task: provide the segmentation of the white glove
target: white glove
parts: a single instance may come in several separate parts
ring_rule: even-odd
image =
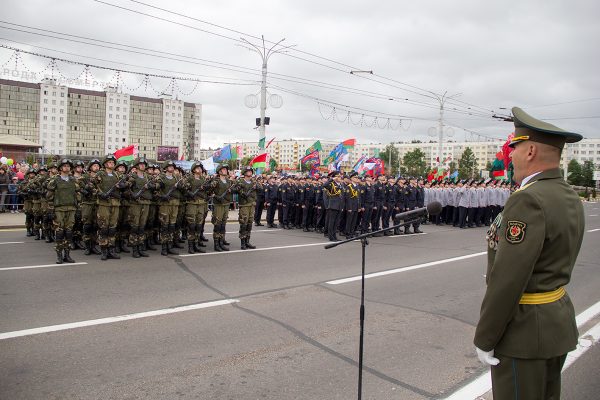
[[[488,352],[482,350],[476,347],[476,351],[479,359],[481,363],[486,364],[492,366],[499,364],[499,359],[495,358],[494,355],[494,350],[492,350]]]

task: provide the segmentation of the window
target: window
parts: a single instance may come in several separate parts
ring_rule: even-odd
[[[48,93],[47,89],[46,91],[45,89],[43,93],[45,94],[43,95],[45,95],[49,94]]]
[[[44,104],[48,104],[48,99],[44,99],[43,102]]]
[[[126,138],[122,138],[122,142],[126,142]]]
[[[61,92],[61,97],[64,97],[65,93],[63,92]]]

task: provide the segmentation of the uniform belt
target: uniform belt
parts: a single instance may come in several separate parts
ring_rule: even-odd
[[[563,286],[553,291],[541,293],[524,293],[520,299],[519,304],[545,304],[554,302],[562,298],[566,293],[566,292]]]

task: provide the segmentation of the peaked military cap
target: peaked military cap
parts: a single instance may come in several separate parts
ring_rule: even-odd
[[[332,177],[339,176],[339,172],[337,171],[331,171],[330,173],[329,171],[328,177]]]
[[[513,107],[512,110],[515,129],[515,136],[508,145],[513,148],[517,143],[528,140],[550,145],[562,149],[565,143],[573,143],[582,140],[583,136],[577,133],[566,131],[554,125],[537,119],[524,112],[520,107]]]

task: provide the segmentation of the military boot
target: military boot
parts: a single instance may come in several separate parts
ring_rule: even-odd
[[[70,257],[70,249],[71,248],[67,247],[62,251],[64,252],[63,259],[65,262],[70,263],[75,263],[75,260]]]
[[[109,259],[120,259],[120,257],[115,251],[115,246],[111,246],[113,247],[108,247],[108,249],[107,254]]]
[[[143,247],[143,246],[138,244],[137,246],[137,250],[138,254],[142,257],[149,257],[149,254],[145,253]]]
[[[92,245],[91,240],[86,240],[85,243],[85,248],[84,255],[91,255],[92,253],[91,247]]]
[[[256,249],[256,246],[253,245],[249,242],[250,238],[251,237],[247,237],[245,240],[246,247],[249,249]]]
[[[126,239],[121,239],[118,241],[118,245],[120,252],[127,253],[131,252],[130,251],[127,247]]]
[[[26,236],[29,237],[35,236],[34,232],[32,227],[30,227],[27,230],[27,232]]]
[[[150,243],[150,239],[146,238],[144,241],[145,245],[145,249],[152,251],[156,251],[156,248]]]
[[[135,258],[140,258],[141,256],[139,252],[139,247],[138,245],[134,245],[133,247],[132,245],[132,257]]]
[[[56,252],[57,256],[56,263],[59,264],[63,264],[63,251],[57,249]]]
[[[108,258],[108,248],[105,246],[101,246],[101,259],[102,261],[106,261]]]
[[[220,246],[223,251],[229,251],[229,248],[227,247],[224,246],[230,244],[227,242],[225,242],[224,238],[221,238],[219,241]]]
[[[167,243],[162,243],[161,255],[163,256],[167,256],[168,254]]]
[[[51,233],[49,230],[42,230],[45,231],[44,235],[46,239],[45,242],[47,243],[51,243],[55,241],[53,239]]]
[[[92,239],[91,244],[91,249],[92,253],[98,255],[102,254],[100,249],[97,248],[99,247],[96,247],[95,243]]]
[[[193,254],[195,253],[194,248],[194,242],[190,240],[188,240],[188,252],[189,254]]]
[[[35,240],[41,240],[40,230],[38,229],[34,229]]]
[[[184,247],[179,244],[179,240],[178,239],[174,239],[172,242],[172,248],[183,249]]]
[[[223,251],[220,245],[220,240],[216,238],[214,238],[214,249],[216,252],[220,252]]]
[[[196,253],[206,253],[206,251],[200,247],[207,247],[200,241],[196,241],[194,242],[193,243],[193,248]]]
[[[167,250],[168,254],[175,255],[179,255],[179,253],[173,250],[170,243],[167,243]],[[181,246],[177,247],[180,248],[184,248]]]
[[[247,249],[246,244],[246,240],[247,239],[243,238],[241,240],[240,238],[241,244],[241,250],[245,250]]]

